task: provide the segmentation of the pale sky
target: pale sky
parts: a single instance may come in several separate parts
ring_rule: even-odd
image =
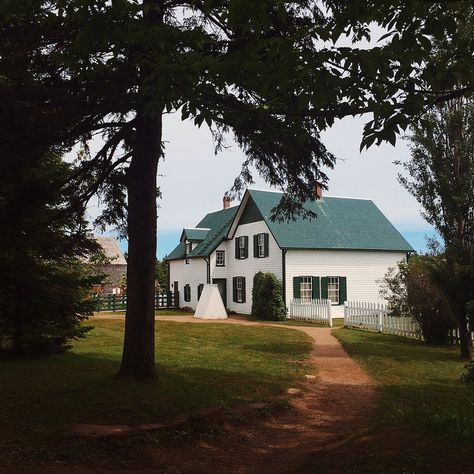
[[[244,159],[243,152],[233,143],[229,142],[230,148],[215,155],[211,137],[206,125],[199,130],[190,122],[181,122],[179,113],[166,116],[163,137],[166,145],[165,159],[159,166],[159,184],[163,197],[159,200],[158,219],[158,255],[160,259],[177,245],[182,227],[194,227],[205,214],[222,208],[222,198],[225,192],[230,189]],[[394,148],[389,144],[374,146],[360,154],[359,149],[363,125],[369,116],[360,118],[346,118],[336,122],[334,126],[323,134],[323,140],[326,146],[338,159],[335,169],[327,172],[330,178],[328,195],[365,198],[372,199],[382,211],[418,252],[424,249],[424,235],[432,235],[433,231],[420,215],[420,206],[397,181],[398,167],[393,164],[394,160],[406,160],[409,156],[408,146],[400,139]],[[254,188],[270,189],[262,179],[255,176]],[[96,215],[96,206],[91,205],[89,214]],[[127,247],[124,241],[121,246]]]

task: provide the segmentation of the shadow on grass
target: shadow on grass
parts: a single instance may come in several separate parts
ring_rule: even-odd
[[[114,376],[118,368],[119,360],[88,355],[72,353],[51,358],[47,361],[36,359],[11,362],[1,364],[0,384],[2,388],[0,397],[1,439],[36,444],[39,432],[43,438],[54,438],[65,433],[74,423],[101,423],[108,424],[160,422],[182,413],[191,413],[204,407],[217,406],[227,406],[244,401],[264,400],[281,392],[289,382],[276,374],[264,373],[246,368],[235,372],[213,368],[172,366],[161,364],[157,366],[159,378],[155,384],[149,384]]]

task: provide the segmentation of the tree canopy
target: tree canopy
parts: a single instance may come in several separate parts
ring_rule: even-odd
[[[411,159],[404,165],[409,176],[400,176],[401,182],[422,206],[425,219],[436,228],[443,241],[445,264],[437,274],[437,282],[446,295],[451,314],[461,331],[461,352],[463,357],[471,358],[470,318],[474,313],[474,102],[470,99],[455,99],[428,112],[418,123],[413,124],[411,137],[412,149]]]
[[[154,377],[153,298],[156,239],[156,180],[158,161],[163,155],[162,114],[177,112],[201,127],[204,123],[211,129],[218,151],[229,133],[247,155],[233,187],[234,194],[240,193],[246,184],[252,182],[252,166],[271,184],[287,192],[276,211],[287,218],[302,210],[303,201],[313,198],[314,182],[327,183],[326,169],[334,166],[335,159],[321,141],[320,132],[342,117],[370,113],[372,118],[365,128],[362,147],[385,140],[395,143],[396,134],[429,105],[473,92],[473,40],[464,33],[471,1],[347,1],[160,0],[20,0],[2,3],[0,10],[0,100],[3,107],[1,122],[28,115],[21,145],[15,139],[3,138],[1,148],[34,160],[53,143],[59,142],[68,146],[80,141],[86,144],[94,134],[101,133],[105,143],[101,151],[82,160],[71,180],[80,183],[72,200],[77,206],[99,192],[108,206],[100,222],[110,224],[126,221],[129,240],[128,288],[129,294],[124,359],[121,374]],[[386,31],[385,38],[370,47],[343,44],[370,39],[373,24]],[[448,41],[451,54],[442,58],[430,56],[433,41]]]

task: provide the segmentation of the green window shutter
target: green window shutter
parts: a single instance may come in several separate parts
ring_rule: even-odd
[[[318,277],[314,277],[313,275],[312,280],[312,298],[315,299],[320,299],[320,284],[319,286],[320,278]]]
[[[253,236],[253,254],[254,258],[258,258],[258,234]]]
[[[328,299],[328,277],[321,277],[321,299]]]
[[[295,299],[299,299],[301,297],[300,294],[300,284],[301,278],[299,277],[293,277],[293,296]]]
[[[265,257],[268,257],[269,255],[269,235],[270,234],[266,233],[264,235],[264,253]]]
[[[242,277],[242,303],[245,303],[246,301],[246,281],[245,277]]]
[[[248,243],[249,241],[248,236],[244,236],[244,247],[245,245],[244,254],[244,258],[248,258]]]
[[[347,299],[347,278],[345,277],[339,277],[339,305],[343,305]]]
[[[239,244],[239,242],[240,238],[235,238],[235,259],[240,259]]]
[[[199,299],[200,301],[201,293],[202,295],[203,286],[204,286],[203,284],[199,284],[197,288],[198,301]]]
[[[233,291],[233,302],[237,302],[237,277],[233,277],[232,281]]]

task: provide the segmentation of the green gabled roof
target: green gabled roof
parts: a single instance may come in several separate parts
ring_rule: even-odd
[[[208,257],[226,237],[239,206],[235,206],[215,212],[207,214],[199,223],[197,227],[211,229],[204,240],[198,244],[196,248],[191,252],[190,257]]]
[[[185,244],[184,242],[180,242],[174,250],[163,259],[166,260],[172,260],[181,259],[185,257]]]
[[[346,249],[369,250],[414,251],[411,246],[389,221],[371,200],[347,198],[325,197],[321,200],[306,203],[305,208],[310,210],[317,214],[317,218],[309,219],[298,218],[294,221],[280,223],[271,221],[272,210],[280,201],[282,193],[265,191],[249,190],[250,197],[256,204],[275,239],[281,248],[294,249]]]
[[[208,257],[226,237],[239,206],[236,206],[207,214],[198,224],[194,229],[184,228],[183,233],[189,241],[199,241],[198,245],[194,248],[188,257],[192,258],[197,257]],[[172,260],[185,258],[185,244],[182,240],[177,247],[164,259],[166,260]]]
[[[204,240],[210,230],[210,228],[184,228],[183,231],[185,238],[184,240],[187,240],[193,242],[200,242]]]

